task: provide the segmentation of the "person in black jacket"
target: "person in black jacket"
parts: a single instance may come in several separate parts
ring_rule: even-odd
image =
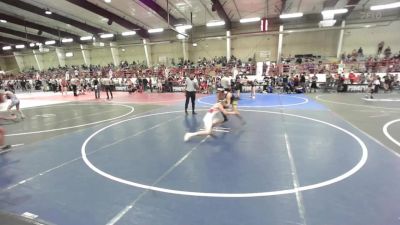
[[[93,81],[93,86],[95,94],[95,98],[98,99],[100,98],[100,85],[99,81],[97,77],[95,77]]]

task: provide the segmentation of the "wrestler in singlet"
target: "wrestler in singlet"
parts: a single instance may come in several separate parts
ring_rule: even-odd
[[[218,104],[214,104],[208,111],[204,117],[203,120],[205,128],[205,130],[211,130],[214,120],[216,114],[220,112],[219,108],[219,104],[221,103],[216,103]]]

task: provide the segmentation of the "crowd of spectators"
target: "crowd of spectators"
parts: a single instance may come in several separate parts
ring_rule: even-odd
[[[234,56],[228,60],[225,56],[208,59],[200,57],[196,62],[181,59],[176,62],[172,60],[172,66],[158,65],[150,68],[144,63],[123,61],[118,65],[109,64],[105,66],[95,65],[80,65],[49,68],[44,71],[38,71],[32,68],[16,74],[10,73],[0,75],[0,85],[11,90],[18,88],[24,91],[38,90],[51,91],[57,91],[63,78],[70,85],[72,79],[78,80],[82,89],[91,88],[94,79],[111,78],[112,86],[126,86],[128,91],[153,91],[172,92],[174,86],[184,86],[185,77],[194,73],[200,83],[200,92],[209,93],[217,88],[223,76],[233,77],[232,84],[240,83],[244,86],[249,85],[247,76],[252,76],[256,74],[256,60],[255,56],[242,61]],[[263,91],[269,91],[275,89],[281,89],[286,92],[298,92],[301,88],[302,92],[308,91],[314,81],[318,82],[313,74],[327,74],[327,85],[339,87],[343,84],[364,83],[373,77],[376,72],[381,72],[376,69],[378,63],[384,66],[384,72],[400,71],[400,60],[399,55],[390,56],[376,60],[372,57],[361,63],[356,64],[350,61],[344,61],[345,67],[355,73],[362,73],[355,79],[351,74],[346,78],[341,74],[337,74],[340,63],[328,63],[319,56],[309,55],[299,55],[282,57],[282,64],[265,63],[262,69],[262,75],[265,79],[258,81]],[[358,58],[363,55],[363,51],[360,47],[358,51],[354,51]]]

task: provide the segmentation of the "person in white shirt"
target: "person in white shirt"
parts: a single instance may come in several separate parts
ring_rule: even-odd
[[[186,95],[185,108],[185,113],[188,114],[188,111],[187,111],[189,103],[189,99],[191,100],[192,106],[192,114],[197,114],[195,111],[195,104],[196,92],[199,86],[197,82],[197,79],[195,79],[194,74],[190,74],[188,78],[186,78],[186,84],[185,91]]]
[[[20,101],[13,92],[9,91],[5,91],[4,94],[4,95],[6,98],[11,100],[11,102],[7,108],[8,112],[12,113],[11,112],[11,110],[14,106],[16,107],[16,111],[20,114],[21,119],[24,119],[25,117],[21,110],[20,109]]]
[[[161,93],[163,92],[162,81],[163,80],[159,77],[158,76],[157,81],[158,92]]]
[[[226,90],[231,88],[231,80],[228,76],[228,75],[225,74],[222,78],[221,80],[221,84],[222,88],[224,88]]]

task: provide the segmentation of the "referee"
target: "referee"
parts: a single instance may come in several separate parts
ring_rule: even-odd
[[[197,114],[195,111],[195,105],[196,91],[198,88],[198,84],[196,79],[194,79],[194,74],[190,74],[188,78],[186,78],[186,85],[185,89],[186,93],[185,112],[187,115],[188,113],[188,111],[187,111],[189,103],[189,99],[191,99],[192,107],[192,114]]]

